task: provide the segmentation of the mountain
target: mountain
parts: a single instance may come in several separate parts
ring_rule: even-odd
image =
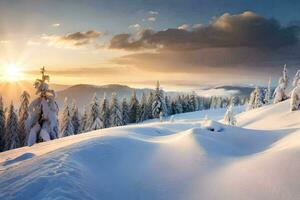
[[[175,115],[172,122],[155,120],[133,125],[98,130],[78,135],[72,136],[0,153],[0,199],[105,199],[171,199],[178,200],[182,199],[195,200],[201,199],[214,200],[247,200],[251,199],[260,200],[298,200],[300,196],[299,190],[300,186],[299,176],[300,166],[300,111],[289,112],[289,100],[280,103],[269,105],[236,115],[238,126],[228,126],[214,120],[220,120],[224,115],[225,109],[208,110]],[[236,107],[234,112],[241,112],[244,107]]]

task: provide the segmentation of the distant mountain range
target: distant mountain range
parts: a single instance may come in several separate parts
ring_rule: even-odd
[[[98,95],[99,99],[102,99],[106,94],[106,98],[110,99],[113,92],[117,92],[119,99],[125,98],[129,99],[134,89],[136,90],[137,97],[140,98],[143,91],[149,96],[150,91],[154,91],[153,89],[145,88],[132,88],[125,85],[113,84],[99,86],[84,84],[80,84],[72,86],[56,84],[50,84],[50,88],[55,90],[57,94],[57,102],[59,106],[62,106],[66,97],[67,97],[70,102],[74,99],[77,103],[79,108],[82,109],[86,105],[90,103],[92,98],[95,93]],[[6,105],[12,101],[13,101],[15,105],[19,105],[19,99],[21,94],[24,90],[28,91],[32,98],[36,97],[35,96],[35,90],[33,86],[33,82],[25,81],[20,81],[18,82],[0,82],[0,95],[3,96],[4,102]],[[220,86],[216,87],[213,87],[202,90],[197,94],[206,96],[219,95],[249,95],[253,89],[252,87],[234,86]],[[172,97],[176,96],[183,92],[167,92],[168,95]]]

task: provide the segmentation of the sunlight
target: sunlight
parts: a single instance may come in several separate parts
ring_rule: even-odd
[[[22,72],[21,67],[16,64],[14,64],[10,63],[10,64],[5,65],[5,70],[3,78],[8,81],[16,81],[20,80],[22,76]]]

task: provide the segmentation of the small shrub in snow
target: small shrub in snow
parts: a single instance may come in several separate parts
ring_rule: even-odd
[[[226,112],[223,121],[224,119],[225,124],[226,124],[230,125],[235,126],[237,122],[235,117],[234,114],[232,103],[228,108]]]

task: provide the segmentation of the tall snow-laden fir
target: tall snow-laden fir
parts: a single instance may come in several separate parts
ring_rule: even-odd
[[[129,109],[129,122],[132,123],[137,123],[138,121],[138,115],[139,107],[139,103],[136,96],[136,92],[134,89],[133,91],[130,102]]]
[[[126,98],[123,98],[122,105],[121,110],[122,108],[122,123],[123,125],[127,125],[129,122],[129,108]]]
[[[4,145],[5,129],[5,113],[3,103],[2,96],[0,96],[0,152],[4,150]]]
[[[147,105],[148,103],[147,107],[148,109],[147,113],[148,111],[148,118],[151,119],[153,118],[152,113],[152,106],[154,99],[154,95],[152,91],[151,90],[149,95]]]
[[[171,102],[170,97],[166,95],[165,98],[166,111],[166,115],[170,115],[171,113]]]
[[[103,128],[107,128],[110,127],[110,116],[109,103],[107,99],[106,100],[106,96],[104,93],[104,97],[102,102],[101,109],[100,118],[103,124]]]
[[[286,65],[284,67],[282,76],[279,78],[277,87],[275,89],[273,96],[273,102],[276,103],[283,101],[287,99],[286,90],[286,89],[288,85],[288,77]]]
[[[99,101],[96,94],[94,94],[90,107],[90,109],[87,122],[87,126],[86,130],[89,131],[95,130],[103,128],[103,122],[101,120],[101,115],[100,110]]]
[[[110,122],[111,126],[121,126],[123,125],[122,118],[122,111],[121,111],[119,103],[117,97],[116,93],[113,93],[112,96],[110,108]]]
[[[271,95],[272,97],[271,92],[271,78],[270,78],[268,83],[268,87],[265,89],[264,104],[270,104],[271,102]]]
[[[198,101],[197,101],[195,92],[194,92],[190,95],[189,96],[189,103],[190,107],[189,105],[189,110],[192,112],[198,110]]]
[[[139,109],[138,116],[138,122],[141,122],[146,120],[147,118],[148,120],[148,110],[149,110],[147,106],[147,104],[146,97],[144,92],[142,92],[142,95]]]
[[[76,101],[74,100],[72,101],[71,112],[71,117],[74,130],[74,134],[78,134],[81,133],[81,120],[79,110],[76,104]]]
[[[248,104],[247,109],[248,110],[254,109],[262,106],[263,104],[264,97],[260,89],[258,88],[260,87],[257,87],[251,92]]]
[[[234,126],[236,125],[236,119],[234,115],[233,106],[233,104],[231,103],[228,108],[226,112],[223,121],[224,119],[225,124],[231,125]]]
[[[26,121],[26,126],[29,131],[29,134],[27,144],[30,146],[34,144],[39,141],[46,141],[58,138],[59,133],[58,122],[58,112],[59,110],[56,102],[55,101],[55,94],[54,90],[50,90],[47,82],[49,82],[49,75],[45,75],[45,69],[44,66],[41,70],[42,78],[36,80],[34,85],[36,90],[36,94],[38,97],[30,103],[28,111],[29,115]]]
[[[72,117],[70,112],[70,108],[69,107],[67,98],[65,98],[63,112],[61,117],[61,121],[60,124],[61,128],[60,133],[61,133],[60,137],[64,137],[72,135],[74,135],[74,128],[72,122]]]
[[[296,73],[296,74],[293,80],[293,87],[296,87],[298,85],[300,78],[300,71],[299,69]]]
[[[12,102],[11,105],[9,107],[7,119],[6,126],[6,130],[4,140],[4,150],[8,150],[17,148],[21,146],[19,136],[19,129],[17,115],[15,112],[14,107]]]
[[[162,115],[167,115],[165,101],[164,97],[163,90],[160,89],[160,85],[158,80],[157,82],[156,89],[154,95],[154,97],[152,105],[152,115],[154,118],[158,118],[160,117],[160,113],[164,114]]]
[[[19,134],[20,132],[19,137],[21,146],[25,146],[27,143],[27,139],[28,131],[26,127],[26,121],[28,117],[29,113],[28,115],[29,100],[30,96],[28,92],[24,91],[21,96],[21,102],[18,113],[19,121],[19,129],[20,127]]]
[[[82,114],[80,128],[81,132],[84,132],[88,130],[88,114],[87,109],[88,108],[84,107],[83,116]]]

